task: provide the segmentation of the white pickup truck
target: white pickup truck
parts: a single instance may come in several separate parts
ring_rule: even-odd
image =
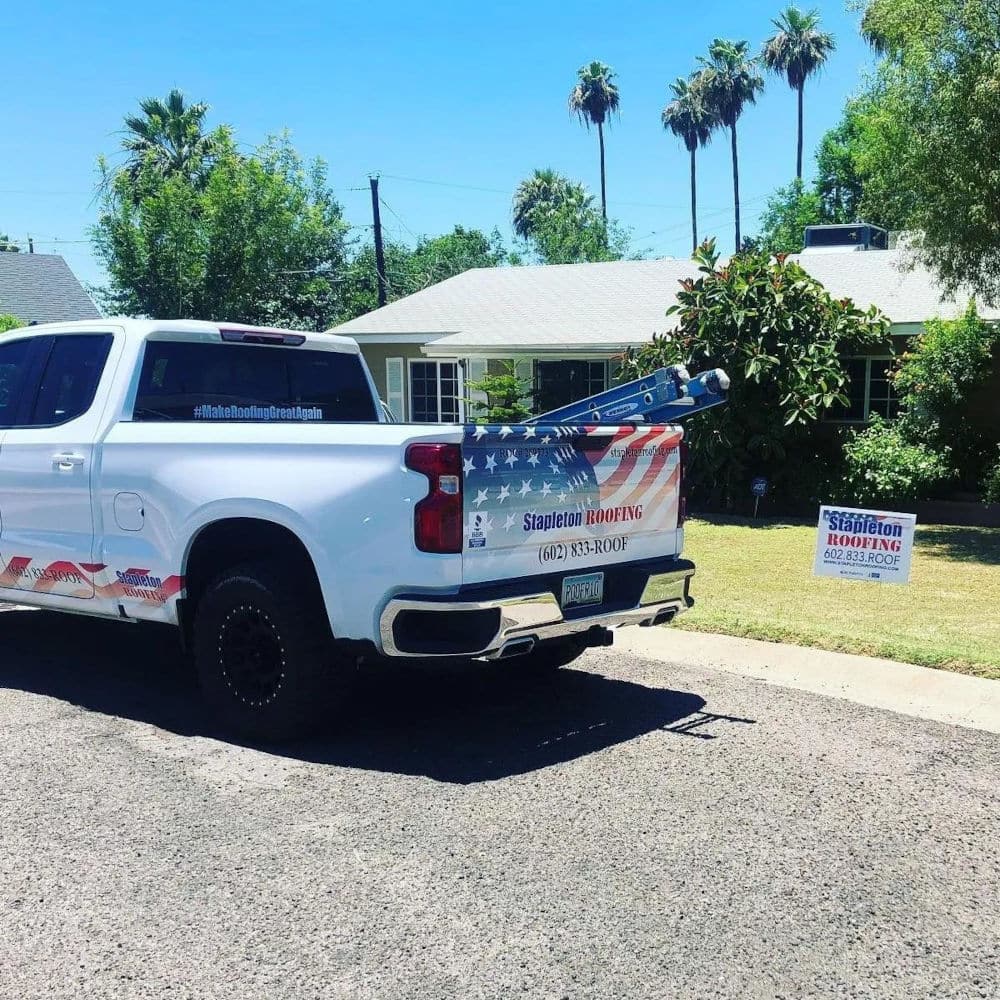
[[[0,600],[64,612],[175,625],[193,655],[203,692],[226,729],[261,739],[284,739],[303,732],[330,710],[337,681],[373,657],[513,658],[529,670],[566,665],[588,646],[610,644],[613,626],[664,623],[688,607],[693,564],[682,560],[681,428],[677,426],[453,425],[400,424],[389,421],[355,341],[332,336],[192,321],[112,320],[30,327],[0,335]]]

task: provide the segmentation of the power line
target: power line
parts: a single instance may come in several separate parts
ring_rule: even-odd
[[[381,203],[397,220],[404,229],[415,239],[419,239],[419,238],[402,219],[396,211],[380,196]]]
[[[487,193],[501,194],[508,197],[512,194],[509,190],[496,189],[460,183],[408,177],[396,175],[382,174],[383,177],[399,181],[475,191]]]

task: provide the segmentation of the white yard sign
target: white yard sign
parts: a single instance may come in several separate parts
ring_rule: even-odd
[[[821,506],[814,567],[814,575],[900,584],[908,583],[916,518],[915,514],[876,511],[841,507]]]

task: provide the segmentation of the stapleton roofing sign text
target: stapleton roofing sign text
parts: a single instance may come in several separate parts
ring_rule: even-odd
[[[914,514],[885,512],[848,508],[821,506],[814,569],[814,575],[902,584],[908,583],[916,518]]]

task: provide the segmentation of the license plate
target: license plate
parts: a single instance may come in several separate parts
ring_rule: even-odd
[[[583,575],[569,576],[563,578],[561,607],[565,609],[602,603],[603,597],[604,573],[600,572]]]

